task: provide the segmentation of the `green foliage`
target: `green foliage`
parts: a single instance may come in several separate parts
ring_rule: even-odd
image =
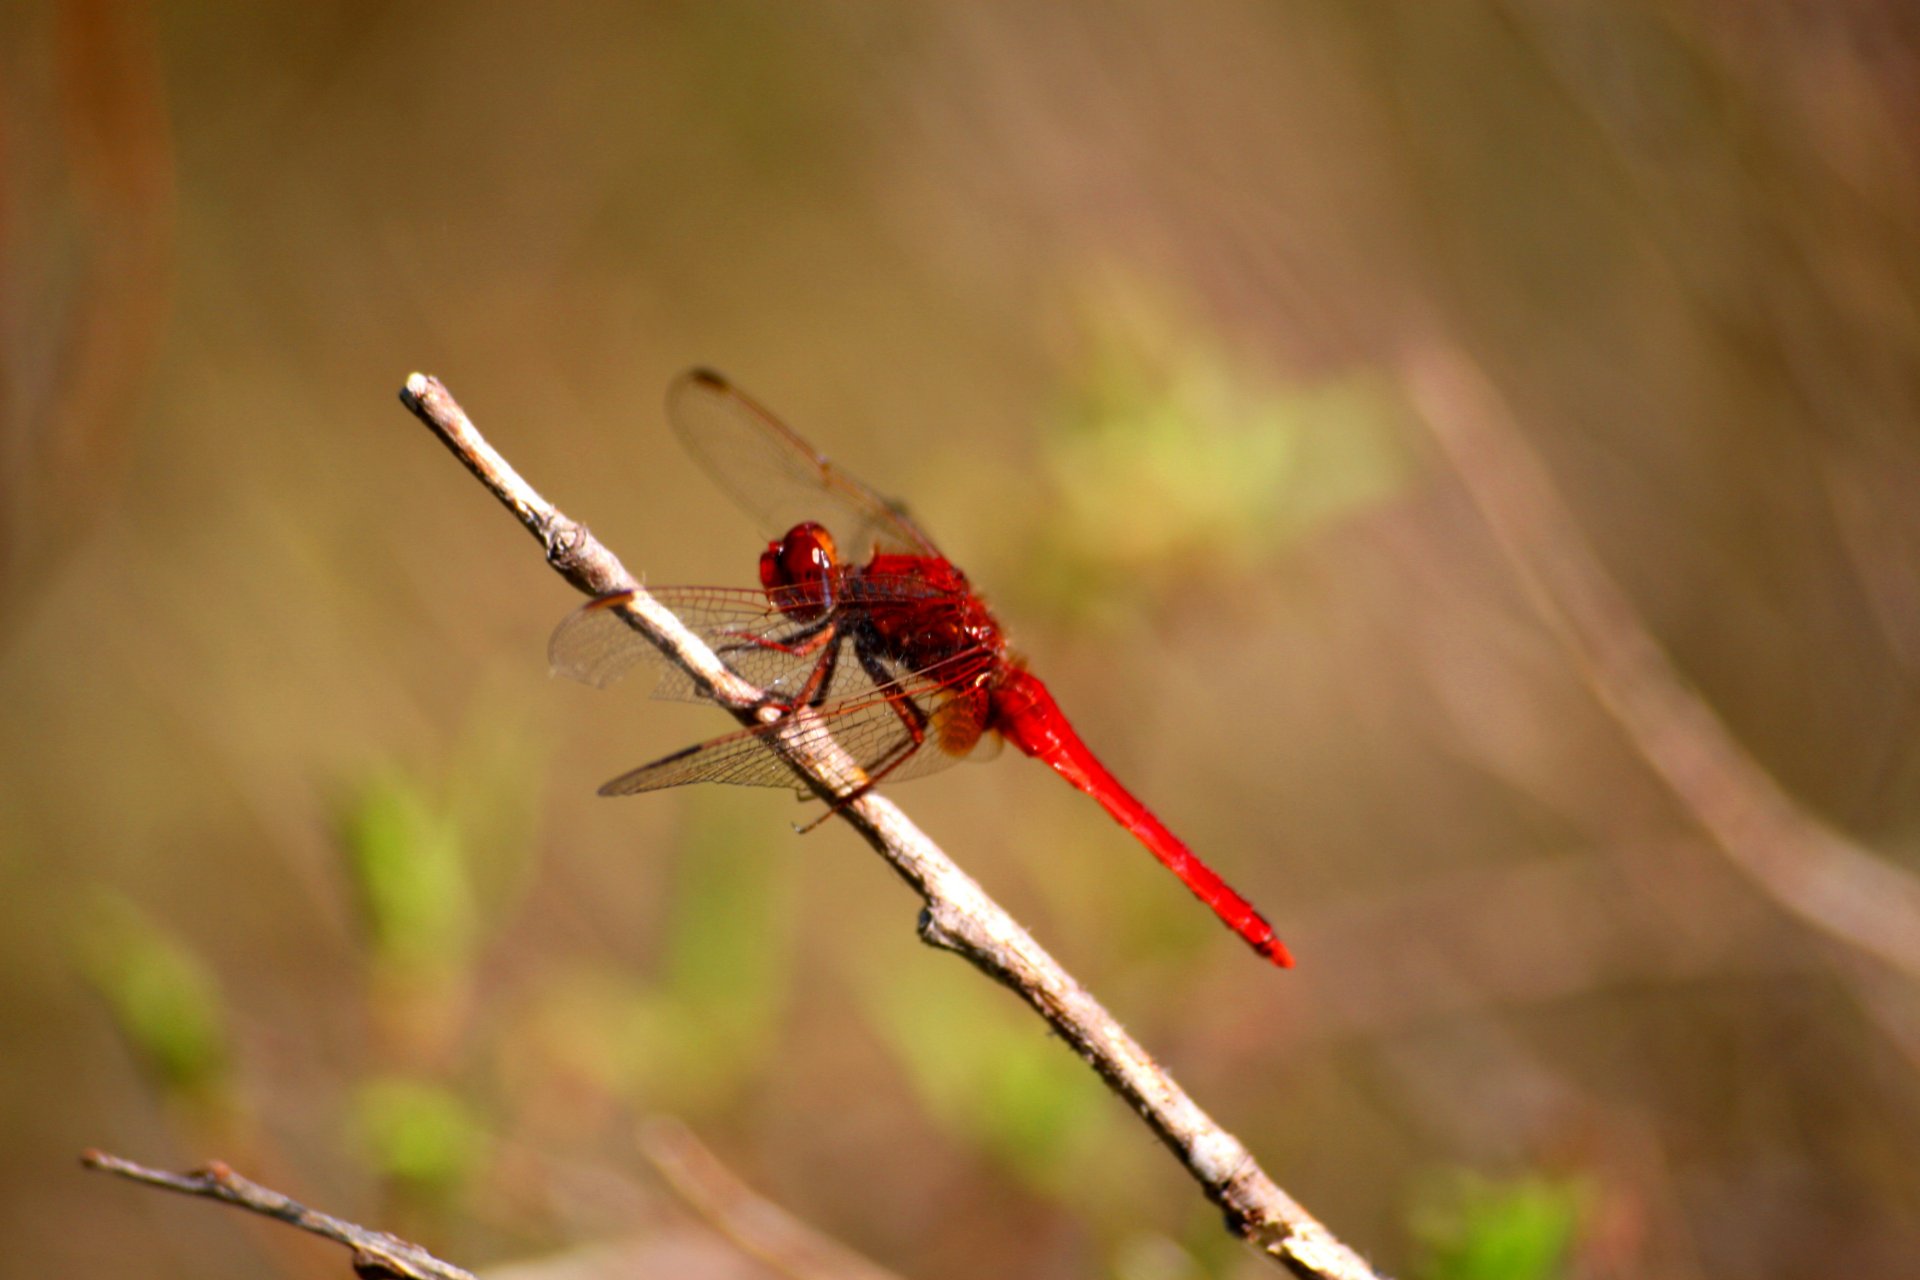
[[[1535,1177],[1501,1182],[1461,1173],[1431,1194],[1414,1215],[1414,1229],[1424,1243],[1426,1259],[1418,1274],[1428,1280],[1555,1280],[1568,1274],[1567,1267],[1577,1236],[1586,1199],[1584,1189],[1576,1182]]]
[[[690,1109],[711,1107],[731,1098],[764,1060],[786,992],[784,958],[788,945],[784,860],[770,859],[764,840],[747,832],[723,799],[696,807],[680,864],[660,980],[628,1003],[622,1043],[631,1083],[651,1104]]]
[[[456,1094],[442,1087],[415,1079],[394,1076],[374,1078],[362,1084],[355,1101],[356,1126],[381,1175],[429,1197],[451,1193],[467,1178],[483,1154],[486,1146],[480,1123]]]
[[[1089,352],[1045,443],[1042,461],[1054,495],[1036,542],[1036,592],[1059,608],[1086,612],[1118,594],[1153,592],[1171,575],[1235,577],[1331,521],[1397,490],[1408,468],[1398,437],[1401,408],[1387,381],[1368,370],[1306,382],[1285,382],[1237,355],[1180,307],[1138,283],[1113,283],[1086,304]]]
[[[1057,1039],[1047,1036],[1013,1000],[964,966],[948,965],[895,980],[878,979],[869,990],[871,1011],[929,1112],[958,1140],[978,1148],[1035,1189],[1050,1193],[1062,1191],[1104,1136],[1111,1116],[1110,1099],[1084,1067]]]
[[[543,735],[531,722],[525,708],[501,694],[484,694],[475,698],[445,769],[445,817],[458,833],[479,914],[487,919],[500,919],[534,880],[541,799],[538,781],[544,776]]]
[[[1111,1273],[1118,1280],[1193,1280],[1212,1272],[1203,1270],[1198,1260],[1173,1240],[1162,1234],[1136,1231],[1122,1239],[1113,1251]],[[1214,1235],[1220,1234],[1216,1221],[1209,1225]]]
[[[650,1108],[694,1113],[731,1102],[767,1059],[787,996],[789,859],[769,857],[765,841],[749,833],[723,799],[695,805],[668,919],[668,931],[657,978],[641,979],[602,969],[574,973],[549,992],[539,1013],[544,1038],[609,1092]]]
[[[723,797],[695,807],[683,852],[666,958],[666,981],[676,997],[735,1024],[763,1025],[771,1016],[784,991],[784,958],[789,945],[787,904],[791,857],[771,857],[765,840],[748,827],[737,806],[730,806]]]
[[[210,972],[191,951],[122,897],[104,896],[94,902],[78,933],[83,972],[110,1009],[116,1026],[142,1066],[164,1091],[195,1100],[213,1100],[224,1094],[230,1058],[229,1037],[221,994]]]
[[[458,972],[465,966],[476,935],[475,903],[461,826],[443,809],[428,802],[415,779],[389,771],[368,781],[348,804],[340,822],[340,839],[368,941],[377,965],[406,974]]]

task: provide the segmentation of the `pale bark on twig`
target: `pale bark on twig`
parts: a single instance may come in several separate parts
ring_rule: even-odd
[[[409,378],[400,398],[543,545],[550,564],[580,590],[596,597],[632,592],[632,601],[619,609],[626,622],[714,695],[715,701],[746,724],[779,722],[770,743],[924,900],[919,932],[928,943],[956,952],[1013,992],[1039,1014],[1145,1121],[1226,1215],[1228,1227],[1298,1276],[1337,1280],[1362,1280],[1377,1274],[1271,1180],[1239,1141],[1212,1120],[1088,992],[890,801],[871,792],[849,802],[836,799],[858,785],[859,771],[824,735],[805,733],[804,713],[782,718],[755,689],[728,670],[699,639],[656,602],[584,526],[562,514],[529,486],[483,438],[439,380],[416,373]]]

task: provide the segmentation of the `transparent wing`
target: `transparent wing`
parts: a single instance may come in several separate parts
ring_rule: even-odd
[[[977,690],[955,694],[935,682],[922,680],[825,705],[803,723],[801,739],[832,740],[858,764],[872,783],[897,782],[932,773],[970,755],[983,742],[988,700]],[[602,795],[626,795],[700,782],[785,788],[805,797],[811,790],[770,745],[771,727],[745,729],[669,755],[613,779],[599,789]]]
[[[828,527],[850,561],[862,560],[874,549],[938,557],[938,549],[898,503],[884,497],[831,462],[776,417],[715,372],[697,368],[678,377],[667,392],[667,418],[687,450],[730,497],[757,522],[765,536],[776,539],[801,522],[816,521]]]
[[[679,673],[620,613],[620,606],[635,598],[628,590],[587,603],[566,615],[547,641],[547,665],[553,673],[602,690],[617,683],[643,662],[652,662],[679,675],[688,700],[700,697],[691,678]],[[710,640],[714,631],[769,629],[780,615],[769,608],[764,591],[734,591],[725,587],[676,587],[650,594],[675,612],[687,626]]]

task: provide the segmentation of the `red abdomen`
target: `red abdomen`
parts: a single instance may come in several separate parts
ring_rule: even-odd
[[[1281,967],[1292,967],[1292,957],[1269,923],[1254,908],[1190,851],[1146,806],[1127,791],[1082,742],[1041,681],[1022,667],[1007,663],[993,690],[992,726],[1023,752],[1046,763],[1074,786],[1092,797],[1258,953]]]

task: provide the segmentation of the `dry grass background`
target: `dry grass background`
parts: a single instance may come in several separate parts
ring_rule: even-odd
[[[679,1115],[756,1187],[841,1240],[908,1276],[1240,1275],[1253,1265],[1130,1119],[1004,998],[913,940],[911,900],[844,832],[791,838],[785,797],[725,792],[598,802],[599,780],[717,728],[714,714],[548,682],[543,637],[572,602],[526,544],[393,400],[412,368],[440,374],[517,465],[652,581],[749,582],[754,535],[668,442],[657,405],[669,376],[696,361],[722,368],[865,478],[904,497],[995,601],[1098,751],[1283,929],[1302,964],[1285,976],[1254,962],[1088,803],[1014,757],[902,789],[895,798],[1037,931],[1317,1215],[1393,1272],[1428,1276],[1900,1276],[1920,1241],[1920,1047],[1914,978],[1779,904],[1708,838],[1535,606],[1402,383],[1410,342],[1443,342],[1488,373],[1641,627],[1799,809],[1895,868],[1916,869],[1920,476],[1920,31],[1899,4],[1249,4],[1030,7],[17,4],[0,17],[0,708],[0,1239],[17,1274],[317,1275],[340,1260],[230,1217],[83,1178],[71,1157],[89,1143],[176,1165],[217,1155],[320,1206],[404,1231],[481,1270],[578,1244],[637,1240],[665,1275],[752,1273],[697,1238],[635,1145],[636,1118]]]

